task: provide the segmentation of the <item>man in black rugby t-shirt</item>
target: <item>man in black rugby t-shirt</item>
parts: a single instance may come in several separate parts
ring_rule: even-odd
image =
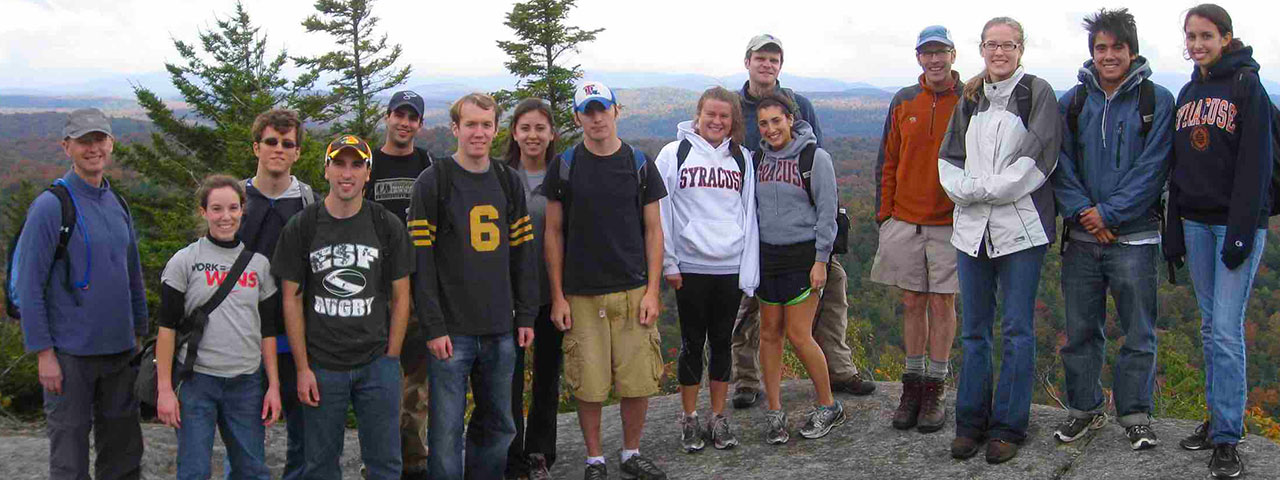
[[[365,189],[365,199],[380,203],[404,222],[407,218],[414,181],[433,161],[426,150],[415,146],[416,135],[422,129],[423,98],[413,91],[398,91],[391,97],[384,122],[386,127],[386,138],[380,149],[374,151],[369,181]],[[425,430],[427,421],[428,392],[426,370],[426,340],[417,321],[412,320],[412,311],[401,359],[404,374],[400,421],[404,480],[426,479],[427,457]]]
[[[458,152],[426,170],[414,185],[409,225],[419,274],[414,277],[414,295],[431,354],[427,361],[431,395],[428,441],[431,454],[427,462],[430,478],[503,478],[508,448],[516,434],[511,408],[512,381],[517,347],[524,348],[533,341],[533,322],[538,309],[538,284],[534,260],[533,225],[527,211],[523,181],[507,166],[488,157],[500,112],[494,99],[484,94],[468,94],[454,103],[450,110],[452,134],[458,139]],[[468,385],[472,386],[475,407],[463,442]]]

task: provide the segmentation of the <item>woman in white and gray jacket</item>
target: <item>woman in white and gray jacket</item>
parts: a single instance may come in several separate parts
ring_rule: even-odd
[[[731,341],[735,316],[743,293],[752,297],[759,282],[757,227],[755,205],[755,178],[747,151],[740,143],[744,135],[743,116],[737,94],[718,86],[705,91],[699,100],[694,120],[678,123],[677,140],[665,146],[654,161],[669,193],[660,202],[664,235],[664,277],[676,293],[682,345],[678,361],[678,376],[684,413],[681,419],[683,448],[690,453],[704,449],[704,434],[697,415],[697,400],[702,374],[705,344],[710,344],[709,368],[711,412],[706,435],[717,449],[729,449],[738,444],[723,413],[731,374]]]
[[[956,205],[952,243],[957,249],[957,267],[963,311],[961,339],[963,358],[956,398],[956,436],[950,449],[953,458],[971,458],[988,438],[986,457],[989,463],[1000,463],[1013,458],[1026,435],[1034,376],[1035,349],[1034,308],[1041,268],[1047,247],[1055,237],[1053,190],[1047,181],[1056,164],[1062,135],[1062,123],[1053,89],[1047,82],[1024,72],[1020,63],[1025,37],[1021,25],[1011,18],[997,17],[984,25],[980,50],[986,68],[965,85],[965,98],[957,105],[940,150],[939,171],[941,186]],[[998,295],[1002,302],[1003,361],[993,397],[992,369],[992,335]]]

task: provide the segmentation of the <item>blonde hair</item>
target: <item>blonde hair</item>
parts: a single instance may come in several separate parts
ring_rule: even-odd
[[[501,115],[501,110],[494,98],[486,94],[480,93],[471,93],[460,98],[453,103],[449,111],[452,123],[459,124],[461,119],[461,108],[463,104],[469,103],[484,110],[490,110],[494,112],[494,120],[496,124]]]
[[[982,29],[981,42],[985,42],[987,31],[991,28],[998,25],[1007,25],[1015,31],[1017,38],[1017,43],[1021,46],[1025,46],[1025,33],[1022,25],[1017,21],[1010,17],[995,17],[988,21]],[[979,73],[967,81],[964,86],[964,97],[969,100],[973,101],[977,101],[982,90],[983,83],[986,79],[988,73],[985,67]],[[1021,61],[1021,57],[1019,57],[1019,65]]]
[[[694,124],[695,130],[704,105],[707,100],[716,100],[724,102],[730,105],[731,109],[731,120],[730,139],[738,145],[742,145],[745,135],[745,121],[741,106],[740,98],[737,93],[728,90],[722,87],[717,86],[708,89],[702,94],[697,103],[697,107],[694,119]]]

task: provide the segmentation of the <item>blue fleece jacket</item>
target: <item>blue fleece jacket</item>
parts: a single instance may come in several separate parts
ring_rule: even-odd
[[[1072,237],[1079,240],[1094,241],[1077,222],[1079,214],[1090,207],[1096,207],[1108,229],[1122,241],[1147,239],[1158,237],[1157,205],[1171,161],[1173,132],[1172,128],[1174,99],[1169,90],[1154,84],[1155,106],[1152,128],[1144,137],[1141,132],[1142,120],[1139,106],[1140,84],[1152,74],[1146,58],[1137,57],[1120,87],[1109,96],[1101,89],[1092,60],[1085,63],[1078,75],[1081,85],[1067,92],[1059,101],[1059,111],[1065,117],[1076,95],[1088,95],[1078,118],[1077,135],[1073,136],[1069,126],[1064,123],[1063,138],[1057,168],[1052,176],[1058,210],[1067,224],[1084,236]]]
[[[1197,67],[1193,72],[1191,80],[1178,95],[1174,124],[1174,162],[1170,184],[1170,218],[1183,218],[1206,224],[1225,225],[1227,229],[1221,253],[1225,265],[1233,269],[1240,265],[1252,249],[1256,230],[1266,227],[1269,213],[1269,183],[1272,176],[1271,109],[1270,100],[1257,75],[1258,63],[1253,59],[1251,46],[1224,54],[1203,76]]]
[[[72,355],[92,355],[115,354],[136,348],[135,337],[148,334],[148,314],[136,236],[131,219],[104,179],[102,187],[93,187],[72,171],[63,176],[77,208],[77,223],[67,247],[72,282],[68,282],[66,270],[60,262],[56,266],[53,259],[61,220],[61,205],[56,196],[48,192],[41,193],[30,206],[18,245],[19,255],[14,259],[19,277],[18,294],[22,300],[21,321],[26,349],[33,352],[51,348]],[[87,270],[89,283],[84,289],[67,287],[83,279]]]

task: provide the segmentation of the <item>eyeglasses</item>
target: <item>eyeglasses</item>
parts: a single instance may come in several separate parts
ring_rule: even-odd
[[[991,41],[980,44],[981,48],[989,52],[994,51],[998,48],[1005,52],[1010,52],[1015,50],[1020,47],[1020,44],[1009,42],[999,43]]]
[[[273,147],[278,145],[282,145],[284,149],[294,149],[297,145],[296,143],[290,140],[284,140],[282,141],[273,137],[260,140],[260,142],[268,146]]]
[[[917,55],[922,58],[929,59],[939,57],[944,57],[954,51],[951,49],[942,49],[944,50],[924,51],[917,51]]]

